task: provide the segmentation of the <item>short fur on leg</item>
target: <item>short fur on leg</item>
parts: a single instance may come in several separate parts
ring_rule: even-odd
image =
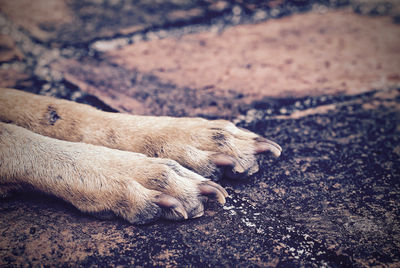
[[[183,118],[140,116],[102,112],[90,106],[33,94],[11,89],[0,89],[0,195],[5,196],[11,191],[29,188],[51,194],[68,201],[82,211],[90,213],[99,217],[117,215],[133,223],[146,223],[161,217],[176,220],[198,217],[203,215],[203,202],[208,199],[214,199],[223,204],[228,194],[222,187],[205,178],[215,178],[221,167],[233,178],[255,173],[258,169],[256,154],[268,151],[279,157],[281,150],[280,146],[249,131],[238,128],[228,121],[220,120],[211,121],[199,118]]]
[[[99,215],[109,212],[122,217],[132,223],[146,223],[161,217],[177,220],[197,217],[203,213],[202,195],[204,191],[202,188],[207,185],[213,189],[217,200],[222,198],[221,204],[227,195],[223,189],[216,187],[206,179],[195,173],[181,166],[173,160],[152,158],[136,153],[110,149],[105,147],[59,140],[39,135],[23,128],[10,124],[0,123],[0,178],[0,189],[12,186],[19,189],[26,187],[54,195],[71,203],[81,211]]]

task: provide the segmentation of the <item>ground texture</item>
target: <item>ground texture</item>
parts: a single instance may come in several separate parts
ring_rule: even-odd
[[[249,266],[272,267],[324,266],[331,267],[400,266],[400,6],[398,1],[259,1],[134,1],[22,0],[14,1],[0,0],[0,86],[15,88],[90,104],[104,110],[149,115],[200,116],[211,119],[224,118],[278,142],[284,149],[279,160],[264,156],[260,160],[263,167],[259,173],[241,182],[219,181],[231,194],[223,208],[209,203],[205,215],[198,219],[182,222],[161,221],[147,226],[133,226],[121,220],[102,221],[81,213],[69,204],[52,197],[35,194],[23,194],[0,201],[0,266],[104,266],[125,265],[148,266]]]

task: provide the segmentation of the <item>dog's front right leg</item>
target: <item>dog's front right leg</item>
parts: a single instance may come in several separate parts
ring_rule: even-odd
[[[220,187],[200,176],[182,167],[173,160],[150,158],[140,154],[111,149],[104,147],[81,143],[67,142],[43,136],[17,126],[0,122],[0,194],[4,195],[7,190],[22,189],[32,189],[54,195],[69,202],[82,211],[99,216],[106,215],[116,215],[122,217],[132,223],[144,223],[152,221],[160,217],[177,220],[201,216],[203,212],[203,202],[206,196],[217,198],[222,204],[227,193]]]

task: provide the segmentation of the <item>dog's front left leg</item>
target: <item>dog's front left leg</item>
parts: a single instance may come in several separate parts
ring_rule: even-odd
[[[67,142],[43,136],[17,126],[0,122],[0,189],[33,189],[54,195],[71,203],[81,211],[97,215],[116,215],[122,217],[132,223],[146,223],[161,217],[177,220],[201,216],[203,212],[203,202],[206,197],[216,198],[223,204],[226,193],[221,187],[194,173],[182,167],[173,160],[150,158],[141,154],[111,149],[104,147],[81,143]]]

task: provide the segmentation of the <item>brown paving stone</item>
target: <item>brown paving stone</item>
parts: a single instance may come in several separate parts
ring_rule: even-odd
[[[386,88],[400,85],[400,27],[387,17],[367,17],[343,11],[330,11],[324,14],[308,13],[252,25],[245,25],[233,27],[220,34],[210,32],[188,35],[178,39],[172,38],[145,42],[129,45],[119,50],[115,49],[103,54],[98,59],[88,58],[78,60],[59,61],[51,67],[61,72],[68,81],[85,91],[98,96],[109,105],[122,111],[138,114],[171,115],[179,116],[184,115],[196,116],[201,115],[233,118],[253,101],[268,97],[302,97],[311,95],[348,94],[355,94],[379,88]]]
[[[323,14],[310,13],[297,15],[254,25],[247,25],[232,27],[221,34],[203,33],[188,35],[178,39],[170,38],[130,45],[118,50],[110,51],[106,54],[108,60],[130,70],[153,74],[163,81],[182,87],[196,88],[200,90],[209,89],[220,91],[234,90],[256,98],[264,96],[299,96],[329,94],[342,92],[352,94],[368,91],[374,88],[396,86],[400,85],[400,27],[387,17],[368,17],[341,10],[342,11],[330,11]]]
[[[94,95],[101,99],[112,99],[110,102],[113,106],[119,108],[120,110],[137,114],[144,114],[148,113],[143,104],[133,98],[127,99],[126,95],[113,88],[115,87],[107,87],[107,85],[113,85],[117,87],[117,89],[120,88],[120,83],[126,81],[116,79],[116,81],[109,81],[109,83],[105,83],[106,87],[97,87],[90,84],[86,79],[82,79],[75,73],[65,73],[64,78],[69,82],[79,87],[81,90]],[[97,80],[107,79],[107,77],[102,76],[103,72],[107,70],[107,66],[102,66],[103,68],[96,68],[95,66],[87,65],[84,67],[88,67],[83,74],[83,76],[87,76],[86,78],[96,77],[100,78]],[[71,60],[66,64],[71,68],[78,67],[79,63],[75,61]],[[77,70],[82,71],[83,69],[80,68]]]
[[[133,114],[152,115],[196,116],[201,115],[228,117],[237,115],[241,102],[240,94],[233,92],[215,92],[211,89],[205,90],[199,90],[188,88],[181,88],[171,84],[161,83],[157,77],[147,74],[125,69],[108,63],[105,61],[87,58],[78,61],[74,60],[62,60],[52,64],[51,68],[58,71],[62,74],[66,81],[76,86],[83,91],[98,97],[107,104],[116,109]]]

